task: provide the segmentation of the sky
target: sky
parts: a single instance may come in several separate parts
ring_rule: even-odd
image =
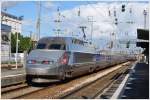
[[[100,47],[102,48],[107,45],[107,41],[111,39],[130,39],[128,38],[134,39],[137,37],[136,34],[136,29],[139,28],[143,28],[144,24],[144,20],[143,11],[144,9],[148,10],[149,8],[148,0],[139,0],[137,1],[133,0],[129,2],[121,1],[120,2],[113,0],[115,1],[108,0],[104,1],[100,0],[101,1],[42,1],[41,4],[41,33],[40,37],[57,35],[55,31],[53,31],[57,28],[61,27],[61,31],[62,30],[60,35],[67,36],[73,36],[81,38],[83,37],[83,33],[79,27],[82,26],[86,26],[85,32],[88,40],[92,39],[91,38],[91,31],[92,23],[90,22],[93,17],[93,28],[92,37],[94,42],[96,43],[97,41],[101,42],[101,46]],[[36,1],[3,1],[1,7],[2,5],[2,9],[7,8],[6,12],[18,16],[24,16],[24,19],[22,23],[22,34],[25,36],[29,36],[30,32],[35,33],[36,33],[37,8],[38,2]],[[62,22],[58,25],[53,21],[57,19],[57,11],[58,7],[59,7],[61,15],[60,19],[61,21]],[[118,20],[118,25],[113,24],[115,23],[114,10],[116,11],[116,17]],[[121,9],[122,5],[125,5],[125,12],[121,12]],[[148,14],[147,19],[147,27],[148,29],[149,16]],[[115,33],[115,35],[111,36],[109,35],[113,33]],[[132,21],[132,24],[127,23]],[[136,46],[134,45],[131,47],[133,48]],[[110,10],[110,14],[109,16],[109,12]]]

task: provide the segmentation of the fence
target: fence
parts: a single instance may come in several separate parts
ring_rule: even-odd
[[[21,64],[22,64],[24,63],[24,59],[25,55],[24,53],[19,53],[16,55],[16,53],[12,53],[10,58],[8,55],[1,55],[1,63],[4,64],[12,63],[12,64],[16,62],[16,57],[17,55],[17,62]]]

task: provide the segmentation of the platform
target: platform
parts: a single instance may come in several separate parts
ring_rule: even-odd
[[[5,69],[1,69],[1,85],[2,87],[5,86],[18,83],[21,82],[23,82],[25,79],[25,74],[26,76],[25,69],[26,68],[20,68],[16,69],[10,69],[12,70]]]
[[[119,99],[148,99],[149,97],[149,64],[143,63],[137,63],[133,69],[132,70],[126,83],[126,84],[122,90],[122,91],[119,96]]]

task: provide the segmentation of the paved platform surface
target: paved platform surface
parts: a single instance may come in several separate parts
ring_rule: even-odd
[[[1,69],[1,78],[15,75],[21,74],[25,74],[25,68],[20,68],[16,69],[9,69],[11,70],[5,69]]]
[[[9,85],[16,84],[22,82],[26,81],[25,80],[25,77],[26,73],[25,72],[25,68],[20,68],[16,69],[9,69],[11,70],[5,69],[1,69],[1,87],[8,86]]]
[[[119,98],[122,99],[148,99],[149,97],[149,64],[143,63],[137,63],[129,77],[129,78],[125,87],[123,88],[122,93]]]

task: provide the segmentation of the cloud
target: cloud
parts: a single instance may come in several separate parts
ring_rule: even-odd
[[[88,17],[94,16],[93,17],[93,38],[96,38],[101,36],[101,32],[106,33],[108,35],[110,32],[115,31],[114,28],[114,26],[110,24],[110,22],[108,23],[104,21],[110,21],[110,19],[107,14],[106,12],[107,10],[107,6],[109,5],[98,3],[100,4],[94,4],[84,5],[80,6],[80,11],[81,13],[79,17],[78,14],[79,7],[74,8],[74,9],[63,11],[62,13],[65,17],[65,19],[63,19],[64,24],[62,26],[66,28],[69,28],[71,32],[71,28],[72,30],[72,32],[77,33],[82,33],[81,30],[80,28],[79,30],[79,26],[85,26],[87,27],[85,31],[87,36],[88,36],[89,39],[91,34],[91,25],[92,23],[88,21]]]

